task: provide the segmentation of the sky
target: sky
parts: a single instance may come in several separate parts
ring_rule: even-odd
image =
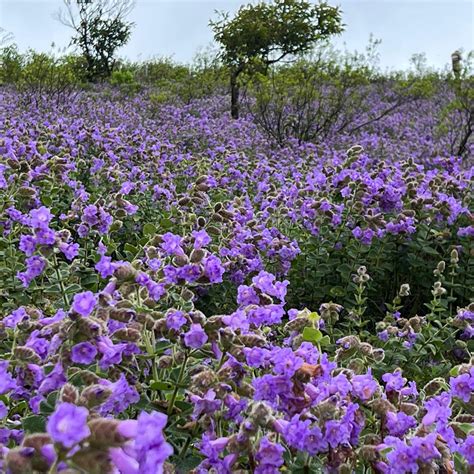
[[[460,47],[465,51],[474,50],[474,0],[331,0],[331,5],[341,5],[346,31],[332,42],[337,48],[363,52],[371,34],[382,42],[378,47],[382,69],[407,69],[412,54],[425,52],[429,67],[441,68],[449,63],[451,53]],[[209,20],[216,17],[215,10],[234,12],[240,5],[250,1],[222,0],[137,0],[130,18],[136,25],[129,43],[120,50],[120,56],[134,60],[142,60],[159,57],[169,57],[178,62],[190,62],[198,51],[202,51],[212,47],[212,32],[208,26]],[[58,47],[68,46],[72,31],[54,19],[54,13],[62,6],[62,0],[0,0],[0,27],[11,33],[22,51],[30,47],[42,51],[50,51],[52,42]]]

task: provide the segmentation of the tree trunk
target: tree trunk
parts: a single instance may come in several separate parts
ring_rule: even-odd
[[[240,72],[239,69],[232,69],[230,78],[231,96],[231,115],[233,119],[239,119],[239,93],[238,76]]]

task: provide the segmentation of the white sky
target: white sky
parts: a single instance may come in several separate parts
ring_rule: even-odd
[[[346,31],[333,42],[340,47],[345,43],[349,50],[363,51],[371,33],[383,42],[379,47],[382,67],[397,69],[407,68],[411,54],[425,52],[430,66],[441,67],[450,62],[450,55],[455,49],[462,48],[466,51],[474,49],[474,0],[334,0],[329,3],[342,6]],[[215,18],[215,10],[235,11],[239,5],[249,1],[223,0],[137,0],[131,18],[136,24],[129,44],[120,51],[120,55],[134,60],[166,56],[181,62],[190,62],[198,50],[209,46],[212,41],[212,33],[208,25],[209,19]],[[67,46],[71,31],[55,20],[52,15],[62,5],[62,0],[0,0],[0,26],[13,34],[15,40],[22,50],[31,47],[43,51],[49,51],[53,42],[58,46]]]

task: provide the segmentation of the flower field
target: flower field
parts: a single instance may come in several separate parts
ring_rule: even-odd
[[[232,121],[226,110],[226,97],[216,96],[176,106],[157,104],[144,92],[125,98],[117,92],[92,90],[62,104],[38,103],[25,106],[17,92],[0,91],[0,472],[13,473],[261,473],[469,473],[474,467],[474,261],[473,162],[450,155],[451,135],[434,133],[441,106],[438,98],[409,104],[353,134],[333,134],[318,144],[294,141],[278,147],[246,116]],[[370,95],[371,111],[383,106],[375,94]]]

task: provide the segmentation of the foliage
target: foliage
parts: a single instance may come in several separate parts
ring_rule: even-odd
[[[255,70],[262,70],[264,74],[270,65],[277,63],[289,56],[295,56],[309,51],[315,42],[323,40],[342,31],[340,11],[337,7],[332,7],[324,2],[314,5],[306,0],[277,0],[271,3],[262,2],[241,7],[233,19],[229,19],[229,14],[222,14],[220,19],[210,23],[214,33],[214,38],[222,47],[221,59],[230,68],[231,84],[231,112],[233,118],[238,118],[239,112],[238,81],[239,77],[243,72],[250,73]]]
[[[133,6],[133,2],[129,0],[112,0],[80,1],[64,0],[64,10],[60,11],[57,16],[60,21],[74,30],[74,34],[70,43],[79,49],[86,63],[87,79],[91,81],[97,81],[109,77],[114,69],[116,60],[116,51],[128,42],[134,24],[125,20]]]
[[[222,110],[222,95],[173,105],[162,103],[158,114],[147,89],[130,97],[106,88],[83,93],[62,109],[51,103],[18,107],[23,97],[16,91],[2,89],[5,106],[0,110],[0,310],[0,470],[15,472],[70,473],[243,471],[254,472],[408,472],[428,470],[468,472],[473,463],[474,421],[473,323],[472,172],[462,159],[449,156],[447,137],[434,137],[433,130],[446,99],[441,89],[349,134],[347,129],[320,143],[300,142],[277,148],[247,116],[235,122]],[[388,92],[369,80],[367,101],[376,112],[384,109]],[[133,83],[136,76],[127,69],[114,76],[117,85]]]

